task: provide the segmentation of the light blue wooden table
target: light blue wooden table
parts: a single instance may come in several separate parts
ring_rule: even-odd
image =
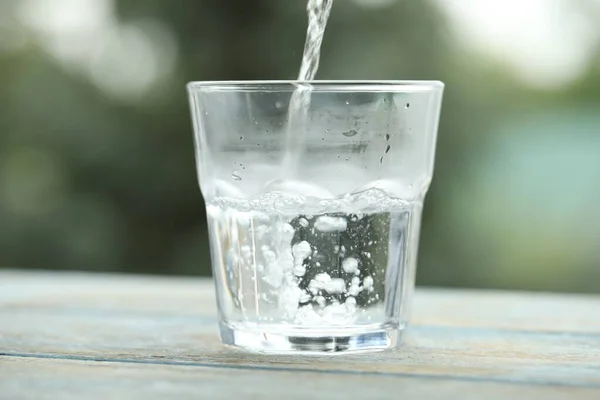
[[[0,399],[233,399],[237,398],[368,399],[375,398],[406,399],[600,399],[600,297],[588,296],[463,290],[419,289],[417,293],[412,325],[405,336],[404,346],[395,352],[348,356],[306,357],[254,355],[222,348],[216,331],[216,313],[211,282],[203,279],[0,270]]]

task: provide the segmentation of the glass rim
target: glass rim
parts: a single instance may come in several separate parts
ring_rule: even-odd
[[[442,91],[445,83],[435,80],[323,80],[312,80],[308,81],[288,80],[255,80],[235,81],[195,81],[189,82],[186,86],[189,91],[214,92],[257,92],[280,91],[292,91],[301,86],[308,86],[314,92],[395,92],[402,93]]]

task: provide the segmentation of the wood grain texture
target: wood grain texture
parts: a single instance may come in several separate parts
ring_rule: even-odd
[[[213,398],[244,394],[258,398],[302,397],[323,398],[348,398],[348,393],[379,398],[501,398],[505,396],[524,398],[600,398],[600,297],[588,296],[456,290],[418,289],[411,326],[405,335],[403,348],[394,352],[346,356],[307,357],[256,355],[224,348],[218,339],[212,283],[202,279],[89,274],[9,271],[0,271],[0,398],[106,398],[106,391],[113,390],[111,398],[157,398],[190,396],[194,393],[210,393]]]
[[[3,392],[21,395],[10,399],[52,400],[59,399],[63,400],[88,398],[125,400],[180,399],[278,399],[299,398],[315,400],[346,399],[415,399],[438,400],[459,399],[463,400],[528,399],[552,400],[567,399],[596,399],[597,391],[587,388],[570,388],[547,386],[540,387],[518,386],[495,383],[448,380],[424,380],[407,377],[360,375],[350,377],[339,374],[326,374],[308,371],[281,371],[266,373],[260,370],[246,369],[233,371],[207,367],[145,364],[127,364],[110,362],[94,363],[69,360],[19,359],[11,358],[4,364],[0,364],[0,383],[4,379]],[[4,373],[10,371],[12,378],[9,382]]]

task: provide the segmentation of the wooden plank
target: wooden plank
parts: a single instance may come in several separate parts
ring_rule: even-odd
[[[414,380],[416,386],[442,383],[463,389],[472,386],[469,393],[479,393],[477,387],[496,387],[518,388],[542,395],[550,388],[560,388],[567,393],[585,396],[593,391],[600,399],[600,298],[589,296],[418,289],[413,316],[414,323],[405,336],[405,344],[399,351],[364,355],[326,357],[268,356],[244,353],[223,348],[218,340],[212,284],[208,281],[190,278],[173,278],[87,274],[0,271],[0,353],[2,366],[10,364],[10,375],[26,364],[70,362],[87,369],[101,361],[131,368],[134,363],[164,368],[218,369],[224,377],[250,372],[270,381],[272,374],[322,374],[339,376],[346,382],[355,382],[358,376],[370,379]]]
[[[57,360],[33,358],[21,359],[0,357],[0,398],[15,400],[25,399],[38,400],[102,399],[153,400],[198,398],[205,399],[309,399],[313,400],[348,399],[410,399],[445,400],[450,399],[475,400],[484,399],[489,400],[513,398],[518,399],[561,400],[597,399],[598,391],[587,388],[569,388],[549,386],[535,387],[508,385],[498,383],[435,379],[424,379],[417,377],[376,376],[356,374],[351,377],[341,374],[306,371],[276,371],[266,374],[262,371],[250,369],[225,370],[217,368],[189,366],[101,362],[89,362],[74,360]]]
[[[70,310],[90,308],[98,312],[105,310],[120,311],[140,311],[161,312],[195,315],[199,313],[212,318],[216,314],[213,283],[209,280],[185,277],[156,277],[140,275],[119,275],[63,272],[0,270],[0,307],[39,309],[49,308]],[[490,328],[560,332],[581,332],[600,333],[600,296],[563,294],[420,288],[416,293],[415,303],[412,319],[413,325],[425,325]]]
[[[201,311],[211,315],[215,310],[214,287],[210,280],[194,278],[168,277],[161,277],[138,275],[117,275],[90,273],[0,270],[0,307],[34,309],[76,309],[91,308],[95,310],[127,310],[160,312],[164,311],[170,313],[174,310],[196,314]]]

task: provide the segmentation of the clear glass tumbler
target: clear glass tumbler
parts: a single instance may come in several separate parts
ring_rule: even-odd
[[[315,353],[378,350],[396,347],[407,323],[415,278],[415,270],[422,205],[432,177],[443,84],[435,81],[315,81],[311,82],[256,81],[252,82],[193,82],[188,85],[195,136],[195,147],[200,187],[206,204],[213,270],[220,321],[220,332],[224,343],[259,352]]]

